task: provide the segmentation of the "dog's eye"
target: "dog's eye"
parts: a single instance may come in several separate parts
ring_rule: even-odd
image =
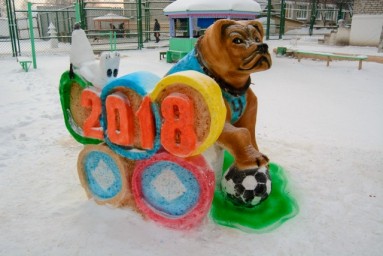
[[[233,41],[234,44],[240,44],[244,42],[241,38],[234,38]]]
[[[255,40],[257,43],[261,42],[260,38],[256,37]]]

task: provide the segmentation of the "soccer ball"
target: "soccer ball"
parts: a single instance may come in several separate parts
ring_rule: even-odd
[[[269,195],[271,191],[271,187],[272,183],[270,177],[268,168],[264,166],[254,169],[240,170],[236,167],[232,165],[224,175],[221,181],[221,187],[224,194],[228,199],[238,206],[252,207],[259,204],[266,199]]]

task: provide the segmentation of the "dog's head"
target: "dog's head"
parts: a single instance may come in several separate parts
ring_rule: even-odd
[[[222,19],[217,21],[206,30],[205,34],[198,43],[198,49],[204,62],[209,70],[213,71],[217,75],[226,80],[234,86],[243,86],[242,82],[247,80],[250,74],[256,72],[266,70],[270,68],[272,63],[270,55],[268,51],[268,45],[263,43],[264,30],[262,24],[256,20],[244,21],[238,21]]]

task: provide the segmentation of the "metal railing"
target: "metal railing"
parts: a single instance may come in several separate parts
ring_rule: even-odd
[[[49,54],[61,52],[70,52],[71,35],[73,28],[78,16],[83,28],[89,36],[92,47],[96,52],[110,47],[109,33],[110,29],[96,29],[94,26],[93,18],[110,13],[114,13],[129,18],[129,27],[125,28],[123,32],[118,30],[111,31],[116,33],[116,49],[121,50],[140,49],[144,47],[144,43],[154,41],[153,31],[154,19],[160,20],[161,26],[161,38],[167,38],[169,33],[168,19],[161,10],[173,1],[143,1],[139,0],[126,2],[112,2],[90,1],[77,0],[75,5],[69,1],[67,6],[50,4],[46,4],[44,0],[34,0],[32,7],[32,22],[30,26],[27,15],[28,10],[24,0],[5,0],[7,9],[6,18],[0,20],[0,57],[9,56],[32,56],[31,41],[31,31],[34,31],[35,50],[38,55]],[[49,35],[48,30],[51,23],[55,26],[57,32],[55,36]],[[58,48],[52,48],[51,40],[58,40]],[[98,39],[93,42],[94,38]]]

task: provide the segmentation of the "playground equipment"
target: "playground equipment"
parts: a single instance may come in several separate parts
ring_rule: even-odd
[[[194,49],[195,43],[197,42],[197,38],[170,38],[169,43],[169,49],[166,53],[166,61],[169,63],[176,62],[181,59],[186,55],[193,49]]]
[[[17,60],[20,64],[22,68],[25,72],[29,72],[28,71],[32,63],[32,60],[30,58],[26,57],[18,57]]]
[[[328,67],[331,61],[334,60],[341,60],[358,61],[358,70],[362,70],[362,63],[363,61],[368,59],[368,57],[363,55],[354,56],[354,55],[335,54],[331,53],[318,52],[314,52],[297,50],[293,52],[297,58],[299,63],[300,62],[302,58],[311,58],[322,59],[326,60],[326,66]]]
[[[32,3],[30,2],[27,3],[28,11],[28,18],[29,30],[31,41],[31,51],[32,59],[28,57],[18,57],[17,60],[25,72],[28,72],[31,65],[31,63],[34,69],[38,68],[37,67],[36,56],[35,46],[34,33],[33,25],[32,12]]]

